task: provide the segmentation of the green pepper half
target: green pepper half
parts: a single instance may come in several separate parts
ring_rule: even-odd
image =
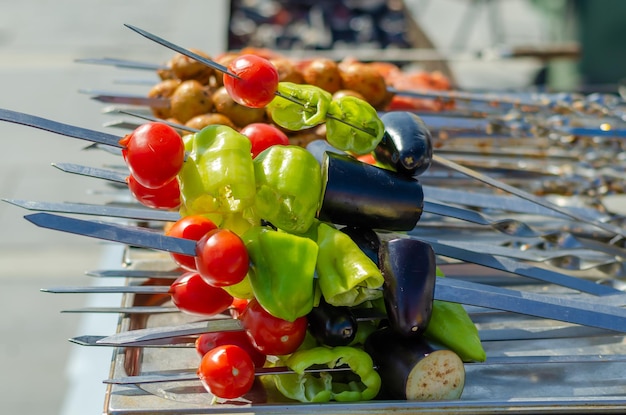
[[[258,216],[268,221],[278,228],[287,232],[300,234],[306,232],[314,222],[320,201],[322,189],[321,169],[319,164],[311,153],[301,146],[272,146],[258,155],[253,161],[256,185],[255,211]]]
[[[327,134],[327,141],[335,148],[361,155],[372,152],[377,146],[384,136],[385,128],[376,111],[370,104],[363,100],[353,96],[347,95],[336,99],[331,102],[328,111],[329,115],[326,122]]]
[[[321,346],[309,349],[296,351],[287,358],[285,364],[297,373],[274,376],[276,387],[285,397],[302,402],[327,402],[332,400],[343,402],[372,400],[378,393],[381,386],[381,381],[380,377],[373,367],[373,362],[369,355],[361,349],[348,346],[341,346],[330,348]],[[328,372],[320,372],[319,377],[304,370],[314,365],[325,365],[330,368],[347,365],[351,371],[347,376],[341,372],[332,374]]]
[[[297,131],[313,127],[318,125],[326,121],[326,116],[332,97],[330,93],[318,87],[311,85],[301,85],[289,82],[280,82],[277,90],[280,95],[276,97],[268,104],[267,108],[271,118],[275,123],[288,130]]]
[[[246,245],[251,262],[251,266],[248,276],[255,298],[264,309],[274,316],[289,321],[293,321],[307,314],[312,310],[314,303],[314,286],[315,264],[317,256],[318,248],[315,242],[307,238],[258,226],[250,229],[242,237]]]
[[[253,206],[255,193],[255,183],[251,152],[251,143],[249,139],[228,126],[218,125],[211,125],[194,134],[189,135],[185,143],[187,158],[179,174],[181,197],[183,206],[182,211],[185,215],[196,214],[209,214],[213,213],[224,214],[240,213]]]

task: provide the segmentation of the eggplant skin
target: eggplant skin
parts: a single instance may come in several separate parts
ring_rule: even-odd
[[[419,401],[446,400],[455,400],[461,397],[465,383],[465,367],[460,357],[451,351],[429,342],[424,337],[410,338],[402,336],[395,332],[389,327],[384,327],[371,334],[365,342],[365,350],[372,358],[381,378],[383,387],[380,397],[386,399],[393,399]]]
[[[433,150],[431,133],[419,116],[410,112],[402,111],[395,111],[382,114],[381,119],[385,126],[385,133],[381,141],[374,151],[375,159],[381,164],[391,168],[401,174],[412,176],[418,176],[425,172],[430,166],[432,162]]]
[[[334,306],[325,302],[322,297],[319,305],[313,309],[307,316],[309,331],[313,337],[321,343],[328,346],[347,346],[353,341],[356,335],[358,327],[356,318],[353,315],[348,307],[342,307]]]
[[[436,259],[435,254],[430,244],[413,238],[399,238],[382,241],[379,253],[379,266],[385,281],[383,295],[387,313],[390,323],[396,332],[408,337],[421,335],[427,329],[432,313],[432,308],[436,278]]]

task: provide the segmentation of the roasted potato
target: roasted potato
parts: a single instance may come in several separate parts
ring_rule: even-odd
[[[385,80],[377,69],[364,63],[356,62],[340,65],[340,72],[342,84],[342,88],[352,90],[361,94],[365,99],[369,103],[375,108],[380,109],[387,99],[387,92]]]
[[[263,108],[250,108],[236,103],[228,93],[225,87],[220,87],[213,93],[212,98],[216,111],[228,117],[236,126],[240,128],[255,122],[264,122],[267,120],[266,115],[266,110]]]
[[[170,116],[177,119],[182,123],[186,123],[188,120],[197,115],[207,113],[213,111],[212,90],[207,86],[203,85],[196,80],[188,80],[182,82],[172,95],[170,99]]]
[[[327,58],[315,58],[305,65],[302,71],[303,78],[305,83],[319,87],[331,93],[334,93],[342,88],[342,80],[338,65],[335,61]]]

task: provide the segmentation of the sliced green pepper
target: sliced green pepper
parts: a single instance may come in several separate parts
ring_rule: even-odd
[[[354,306],[364,302],[382,297],[381,288],[384,282],[381,272],[374,262],[370,259],[348,235],[325,223],[320,223],[317,230],[319,250],[317,260],[318,283],[325,300],[330,304],[337,306]]]
[[[321,169],[319,164],[311,153],[302,147],[294,146],[272,146],[258,155],[253,161],[256,184],[255,210],[256,214],[276,227],[287,232],[300,234],[306,232],[311,226],[315,218],[319,206],[322,189]]]
[[[236,212],[242,212],[253,205],[255,193],[255,183],[251,152],[251,144],[248,138],[229,127],[221,125],[211,125],[188,137],[185,144],[187,154],[187,158],[179,174],[179,178],[183,210],[184,214],[208,214],[212,213],[229,214]]]
[[[326,121],[326,116],[332,97],[330,93],[318,87],[311,85],[301,85],[289,82],[280,82],[277,91],[283,96],[277,96],[268,104],[267,108],[271,118],[277,124],[285,128],[293,131],[297,131],[316,126]]]
[[[346,346],[341,346],[330,348],[321,346],[310,349],[296,351],[287,358],[285,364],[297,373],[275,376],[274,379],[278,390],[288,398],[303,402],[327,402],[332,400],[343,402],[372,400],[378,393],[381,386],[381,378],[374,369],[372,360],[366,352],[357,348]],[[352,372],[351,376],[344,376],[327,372],[320,372],[319,377],[303,371],[314,365],[325,365],[330,368],[347,365]]]
[[[384,136],[385,128],[376,111],[369,103],[353,96],[347,95],[331,101],[328,111],[329,115],[326,122],[327,136],[327,141],[335,148],[361,155],[372,152],[377,146]]]
[[[314,302],[314,286],[315,264],[317,256],[318,248],[314,241],[307,238],[258,226],[252,228],[242,236],[248,250],[251,262],[251,266],[248,276],[255,298],[265,310],[274,316],[289,321],[293,321],[307,314],[312,310]]]

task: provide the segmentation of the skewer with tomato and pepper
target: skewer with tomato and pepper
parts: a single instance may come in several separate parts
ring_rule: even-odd
[[[225,70],[223,84],[234,101],[251,108],[266,108],[274,123],[285,129],[298,130],[326,123],[326,142],[336,150],[324,154],[321,164],[306,148],[286,144],[280,135],[266,132],[253,149],[253,139],[226,125],[211,125],[182,138],[173,128],[161,123],[147,123],[122,139],[123,155],[130,171],[129,187],[138,200],[151,208],[178,209],[183,217],[169,229],[168,234],[198,241],[195,258],[172,257],[182,268],[199,274],[208,285],[219,288],[247,304],[239,316],[250,344],[215,342],[210,351],[204,348],[198,374],[209,392],[226,399],[243,396],[253,384],[255,364],[249,346],[266,357],[265,365],[287,364],[296,374],[274,376],[274,386],[287,398],[304,402],[369,400],[379,396],[406,399],[459,399],[464,385],[463,361],[478,361],[486,359],[475,326],[461,305],[432,300],[436,276],[435,255],[429,244],[411,239],[381,236],[373,231],[410,231],[422,216],[423,192],[416,177],[429,167],[432,155],[430,135],[418,116],[408,113],[390,113],[380,119],[371,104],[353,96],[335,98],[319,87],[279,81],[277,69],[268,61],[252,54],[235,57]],[[303,369],[319,364],[331,367],[348,365],[354,376],[340,379],[327,372],[315,377]],[[355,307],[379,310],[385,317],[376,323],[356,324],[349,314]],[[376,166],[356,159],[370,154]],[[440,379],[427,379],[429,371],[438,373]],[[331,322],[331,316],[341,323],[339,331]],[[136,181],[144,193],[132,189]],[[434,381],[435,387],[424,387]]]

